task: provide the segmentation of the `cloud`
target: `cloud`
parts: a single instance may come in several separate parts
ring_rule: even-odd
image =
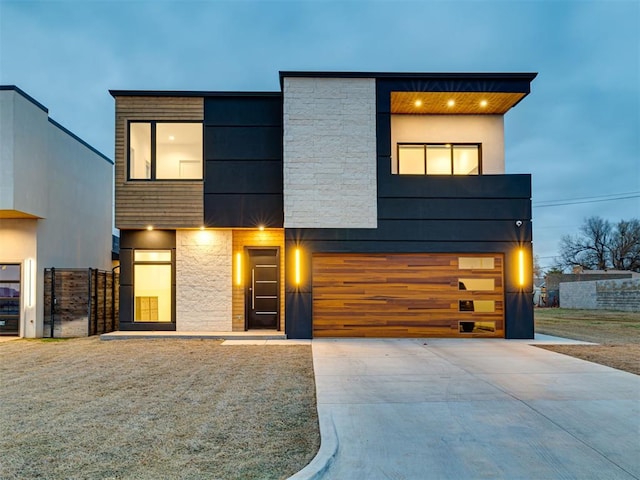
[[[640,29],[640,4],[635,1],[430,1],[120,1],[0,1],[0,82],[16,84],[50,109],[52,117],[108,155],[113,156],[113,102],[107,89],[248,90],[278,90],[278,70],[445,71],[538,71],[539,75],[532,85],[532,93],[505,117],[507,172],[532,173],[534,202],[640,190]],[[559,235],[572,232],[585,216],[595,214],[611,219],[640,217],[640,202],[628,200],[534,209],[534,241],[536,252],[546,257],[555,254]]]

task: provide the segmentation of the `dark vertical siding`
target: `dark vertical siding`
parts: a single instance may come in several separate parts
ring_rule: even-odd
[[[255,227],[259,225],[270,227],[283,227],[282,118],[282,96],[278,94],[246,94],[239,95],[209,96],[205,98],[205,129],[204,136],[205,164],[204,209],[205,225],[212,227]]]

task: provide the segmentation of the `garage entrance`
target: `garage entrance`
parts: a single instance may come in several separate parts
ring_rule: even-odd
[[[504,313],[503,256],[499,254],[314,254],[312,270],[313,294],[313,337],[504,337]]]

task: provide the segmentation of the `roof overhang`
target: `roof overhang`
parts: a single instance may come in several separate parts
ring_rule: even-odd
[[[0,219],[36,219],[43,218],[28,213],[17,210],[0,209]]]
[[[391,114],[504,114],[524,97],[527,93],[478,92],[391,92]]]

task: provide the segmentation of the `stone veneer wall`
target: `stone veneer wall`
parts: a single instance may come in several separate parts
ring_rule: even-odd
[[[377,228],[376,139],[376,79],[291,78],[285,78],[283,84],[284,105],[283,109],[284,129],[283,153],[284,201],[284,228]]]
[[[232,331],[232,230],[176,230],[176,331]]]
[[[635,312],[640,312],[640,279],[620,279],[616,280],[603,280],[583,282],[560,282],[560,306],[564,308],[617,310]]]

